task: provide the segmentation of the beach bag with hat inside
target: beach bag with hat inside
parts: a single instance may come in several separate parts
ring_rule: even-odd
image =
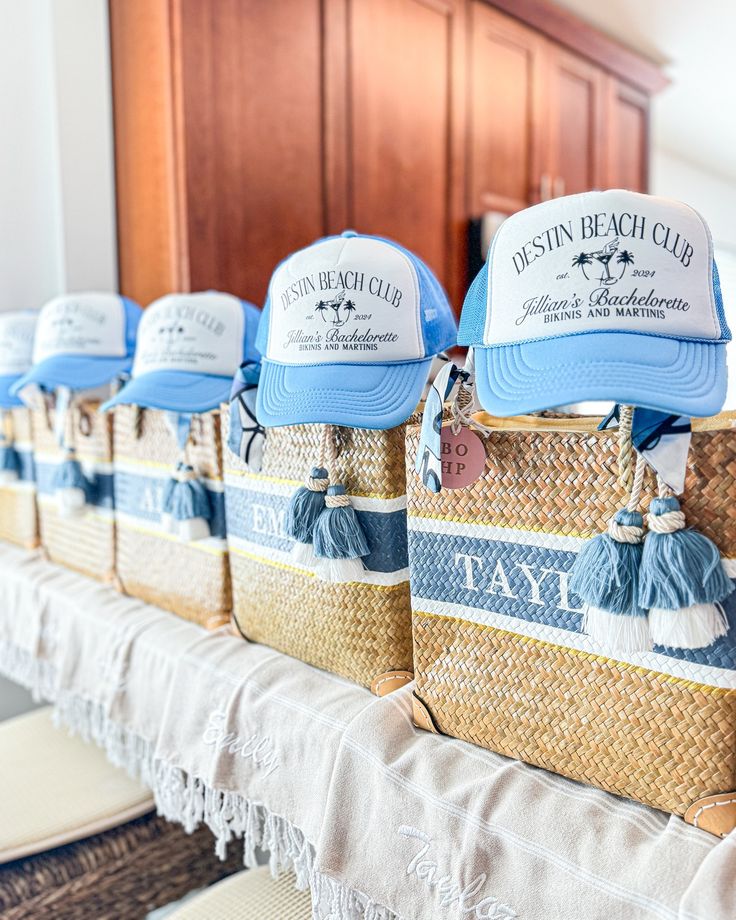
[[[264,365],[243,367],[235,380],[229,412],[225,469],[227,525],[233,583],[234,619],[244,635],[385,694],[411,679],[411,644],[406,523],[404,452],[405,423],[421,399],[433,357],[455,342],[455,326],[446,296],[422,261],[391,241],[348,233],[320,241],[282,262],[272,278],[258,342]]]
[[[415,719],[422,727],[455,736],[681,816],[698,826],[723,836],[736,825],[736,594],[736,515],[733,505],[736,459],[732,413],[689,420],[719,412],[725,395],[725,342],[729,339],[707,229],[700,218],[685,206],[630,193],[607,192],[564,199],[511,218],[498,232],[487,265],[467,295],[459,340],[473,347],[469,364],[440,380],[422,427],[408,431],[408,511],[416,684]],[[645,315],[598,316],[586,306],[592,301],[632,303],[639,280],[630,274],[631,261],[605,260],[585,287],[575,275],[575,299],[564,269],[582,249],[616,253],[624,226],[633,234],[630,254],[651,278],[642,297],[666,306],[649,306]],[[503,268],[540,229],[557,221],[573,239],[521,286]],[[607,398],[621,403],[609,419],[521,415],[583,400]],[[528,300],[581,301],[567,319],[552,308],[534,314]],[[542,269],[561,280],[543,294]],[[520,316],[524,339],[516,342],[507,334]],[[585,237],[591,212],[600,234]],[[669,226],[669,248],[658,245]],[[551,324],[555,338],[541,335]]]
[[[21,375],[31,367],[34,329],[38,315],[34,310],[0,313],[0,538],[28,548],[38,546],[38,527],[37,520],[30,412],[17,397],[11,394],[10,389]]]
[[[225,524],[220,405],[227,401],[234,372],[245,357],[251,358],[260,311],[230,294],[212,292],[166,295],[146,308],[140,327],[131,381],[102,408],[114,416],[114,482],[117,534],[117,573],[122,590],[208,628],[216,628],[228,622],[232,606]]]
[[[112,470],[112,433],[109,419],[97,413],[101,400],[130,369],[141,310],[134,302],[114,294],[92,292],[60,296],[46,304],[40,312],[35,335],[33,365],[12,387],[32,408],[32,433],[41,544],[51,560],[101,580],[114,580],[114,532]]]

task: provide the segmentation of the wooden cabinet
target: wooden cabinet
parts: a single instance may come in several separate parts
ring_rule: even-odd
[[[401,242],[431,264],[445,285],[453,283],[453,242],[450,232],[454,207],[464,205],[453,194],[454,179],[453,138],[457,133],[453,120],[461,107],[453,101],[454,77],[463,45],[458,13],[463,4],[457,0],[347,0],[341,22],[345,21],[344,45],[334,49],[345,55],[344,78],[332,92],[332,106],[347,113],[327,113],[334,123],[346,125],[346,132],[334,157],[343,156],[346,163],[340,167],[342,200],[335,200],[335,212],[328,215],[329,231],[339,232],[347,225],[364,232],[388,236]]]
[[[290,252],[312,241],[324,232],[324,185],[322,162],[320,0],[140,0],[110,0],[111,19],[119,252],[121,290],[145,304],[171,290],[221,289],[262,304],[272,268]]]
[[[468,160],[470,209],[475,214],[495,210],[509,213],[525,207],[539,192],[543,150],[538,140],[542,136],[544,121],[542,94],[543,85],[544,43],[539,34],[478,0],[474,0],[471,9],[470,75],[468,89],[469,117],[469,143]]]
[[[541,157],[543,165],[543,198],[577,193],[605,186],[604,171],[606,138],[605,103],[606,81],[601,69],[581,58],[553,45],[547,44],[547,63],[546,78],[547,146]]]
[[[291,251],[345,227],[395,238],[422,256],[436,272],[459,309],[467,284],[467,220],[491,209],[509,213],[548,197],[608,185],[646,190],[649,94],[661,84],[655,67],[546,0],[109,0],[113,73],[119,247],[121,290],[145,304],[169,290],[221,288],[261,304],[274,266]]]
[[[647,185],[649,95],[609,72],[605,67],[562,43],[570,38],[568,20],[549,22],[552,38],[483,0],[472,0],[468,101],[470,116],[468,207],[474,217],[490,209],[509,213],[542,200],[597,188],[624,187],[645,192]],[[505,11],[515,11],[530,4],[502,2]],[[622,70],[631,62],[620,61]]]
[[[613,77],[609,77],[607,83],[607,101],[606,130],[608,138],[605,183],[608,187],[620,187],[643,192],[647,191],[648,175],[649,97],[644,93]]]

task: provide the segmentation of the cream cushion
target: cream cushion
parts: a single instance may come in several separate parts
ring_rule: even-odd
[[[119,826],[152,810],[153,800],[150,791],[108,762],[102,750],[53,726],[50,706],[0,723],[0,863],[39,853]]]
[[[312,915],[310,891],[296,891],[294,874],[286,873],[273,880],[269,868],[265,866],[235,874],[214,885],[186,902],[167,916],[167,920],[311,920]]]

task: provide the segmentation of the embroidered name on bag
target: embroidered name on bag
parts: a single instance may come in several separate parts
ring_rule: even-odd
[[[558,611],[580,613],[583,607],[572,606],[569,588],[569,572],[554,568],[520,562],[506,563],[499,558],[490,558],[459,552],[455,554],[455,564],[463,573],[465,589],[470,592],[479,592],[493,596],[500,596],[514,600],[521,600],[536,606],[548,606],[552,602]]]
[[[409,862],[405,871],[407,876],[418,880],[428,889],[434,893],[442,907],[453,907],[459,916],[484,920],[513,920],[518,917],[517,912],[498,898],[484,893],[484,889],[488,881],[488,873],[478,873],[467,885],[454,881],[451,875],[443,870],[432,851],[433,838],[413,826],[403,825],[398,828],[398,834],[416,843],[418,849]]]
[[[712,249],[709,232],[699,216],[685,205],[631,193],[609,192],[595,198],[583,194],[541,205],[513,216],[500,227],[492,253],[488,311],[484,343],[495,345],[579,332],[621,330],[713,340],[722,336],[712,297]],[[611,203],[605,210],[591,209],[590,201]]]

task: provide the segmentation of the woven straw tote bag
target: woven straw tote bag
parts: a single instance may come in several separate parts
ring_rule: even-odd
[[[123,591],[208,628],[217,628],[229,621],[232,604],[225,532],[220,415],[218,411],[193,416],[183,450],[164,412],[123,405],[114,409],[114,483],[117,530],[116,563],[119,585]],[[169,530],[164,521],[164,492],[181,460],[193,470],[206,491],[211,513],[208,536],[201,539],[188,539]]]
[[[235,622],[244,636],[373,689],[381,695],[411,680],[411,623],[406,536],[406,501],[404,447],[405,425],[380,432],[315,424],[267,429],[260,472],[252,472],[229,448],[225,448],[225,495]],[[291,497],[321,454],[333,478],[344,484],[370,546],[361,580],[335,584],[321,579],[315,567],[296,563],[292,558],[293,542],[284,531],[284,518]],[[227,413],[223,413],[223,425],[229,425]]]
[[[736,826],[736,649],[736,593],[722,604],[731,629],[706,649],[675,649],[655,646],[651,652],[615,653],[581,632],[581,602],[570,590],[570,569],[584,541],[604,531],[614,511],[627,503],[633,475],[632,452],[626,431],[597,431],[598,419],[521,418],[495,419],[479,413],[486,459],[481,477],[465,488],[429,493],[414,470],[420,427],[407,431],[408,515],[416,686],[414,719],[421,727],[451,735],[673,813],[720,834]],[[689,524],[714,541],[721,552],[727,576],[736,576],[736,444],[731,413],[694,422],[682,508]],[[653,475],[642,482],[645,498],[657,494]]]
[[[108,581],[114,581],[114,537],[111,420],[98,412],[99,402],[74,399],[66,411],[63,429],[66,449],[58,443],[55,433],[56,413],[53,396],[46,395],[41,407],[32,409],[32,432],[40,535],[43,548],[51,560],[92,577]],[[66,461],[66,452],[71,447],[85,477],[86,504],[82,512],[70,517],[62,512],[55,489],[59,469]]]
[[[13,450],[15,454],[15,470],[10,474],[3,475],[0,479],[0,539],[31,549],[38,547],[39,541],[36,502],[36,490],[32,443],[31,414],[27,408],[17,407],[0,411],[0,430],[3,449]]]

